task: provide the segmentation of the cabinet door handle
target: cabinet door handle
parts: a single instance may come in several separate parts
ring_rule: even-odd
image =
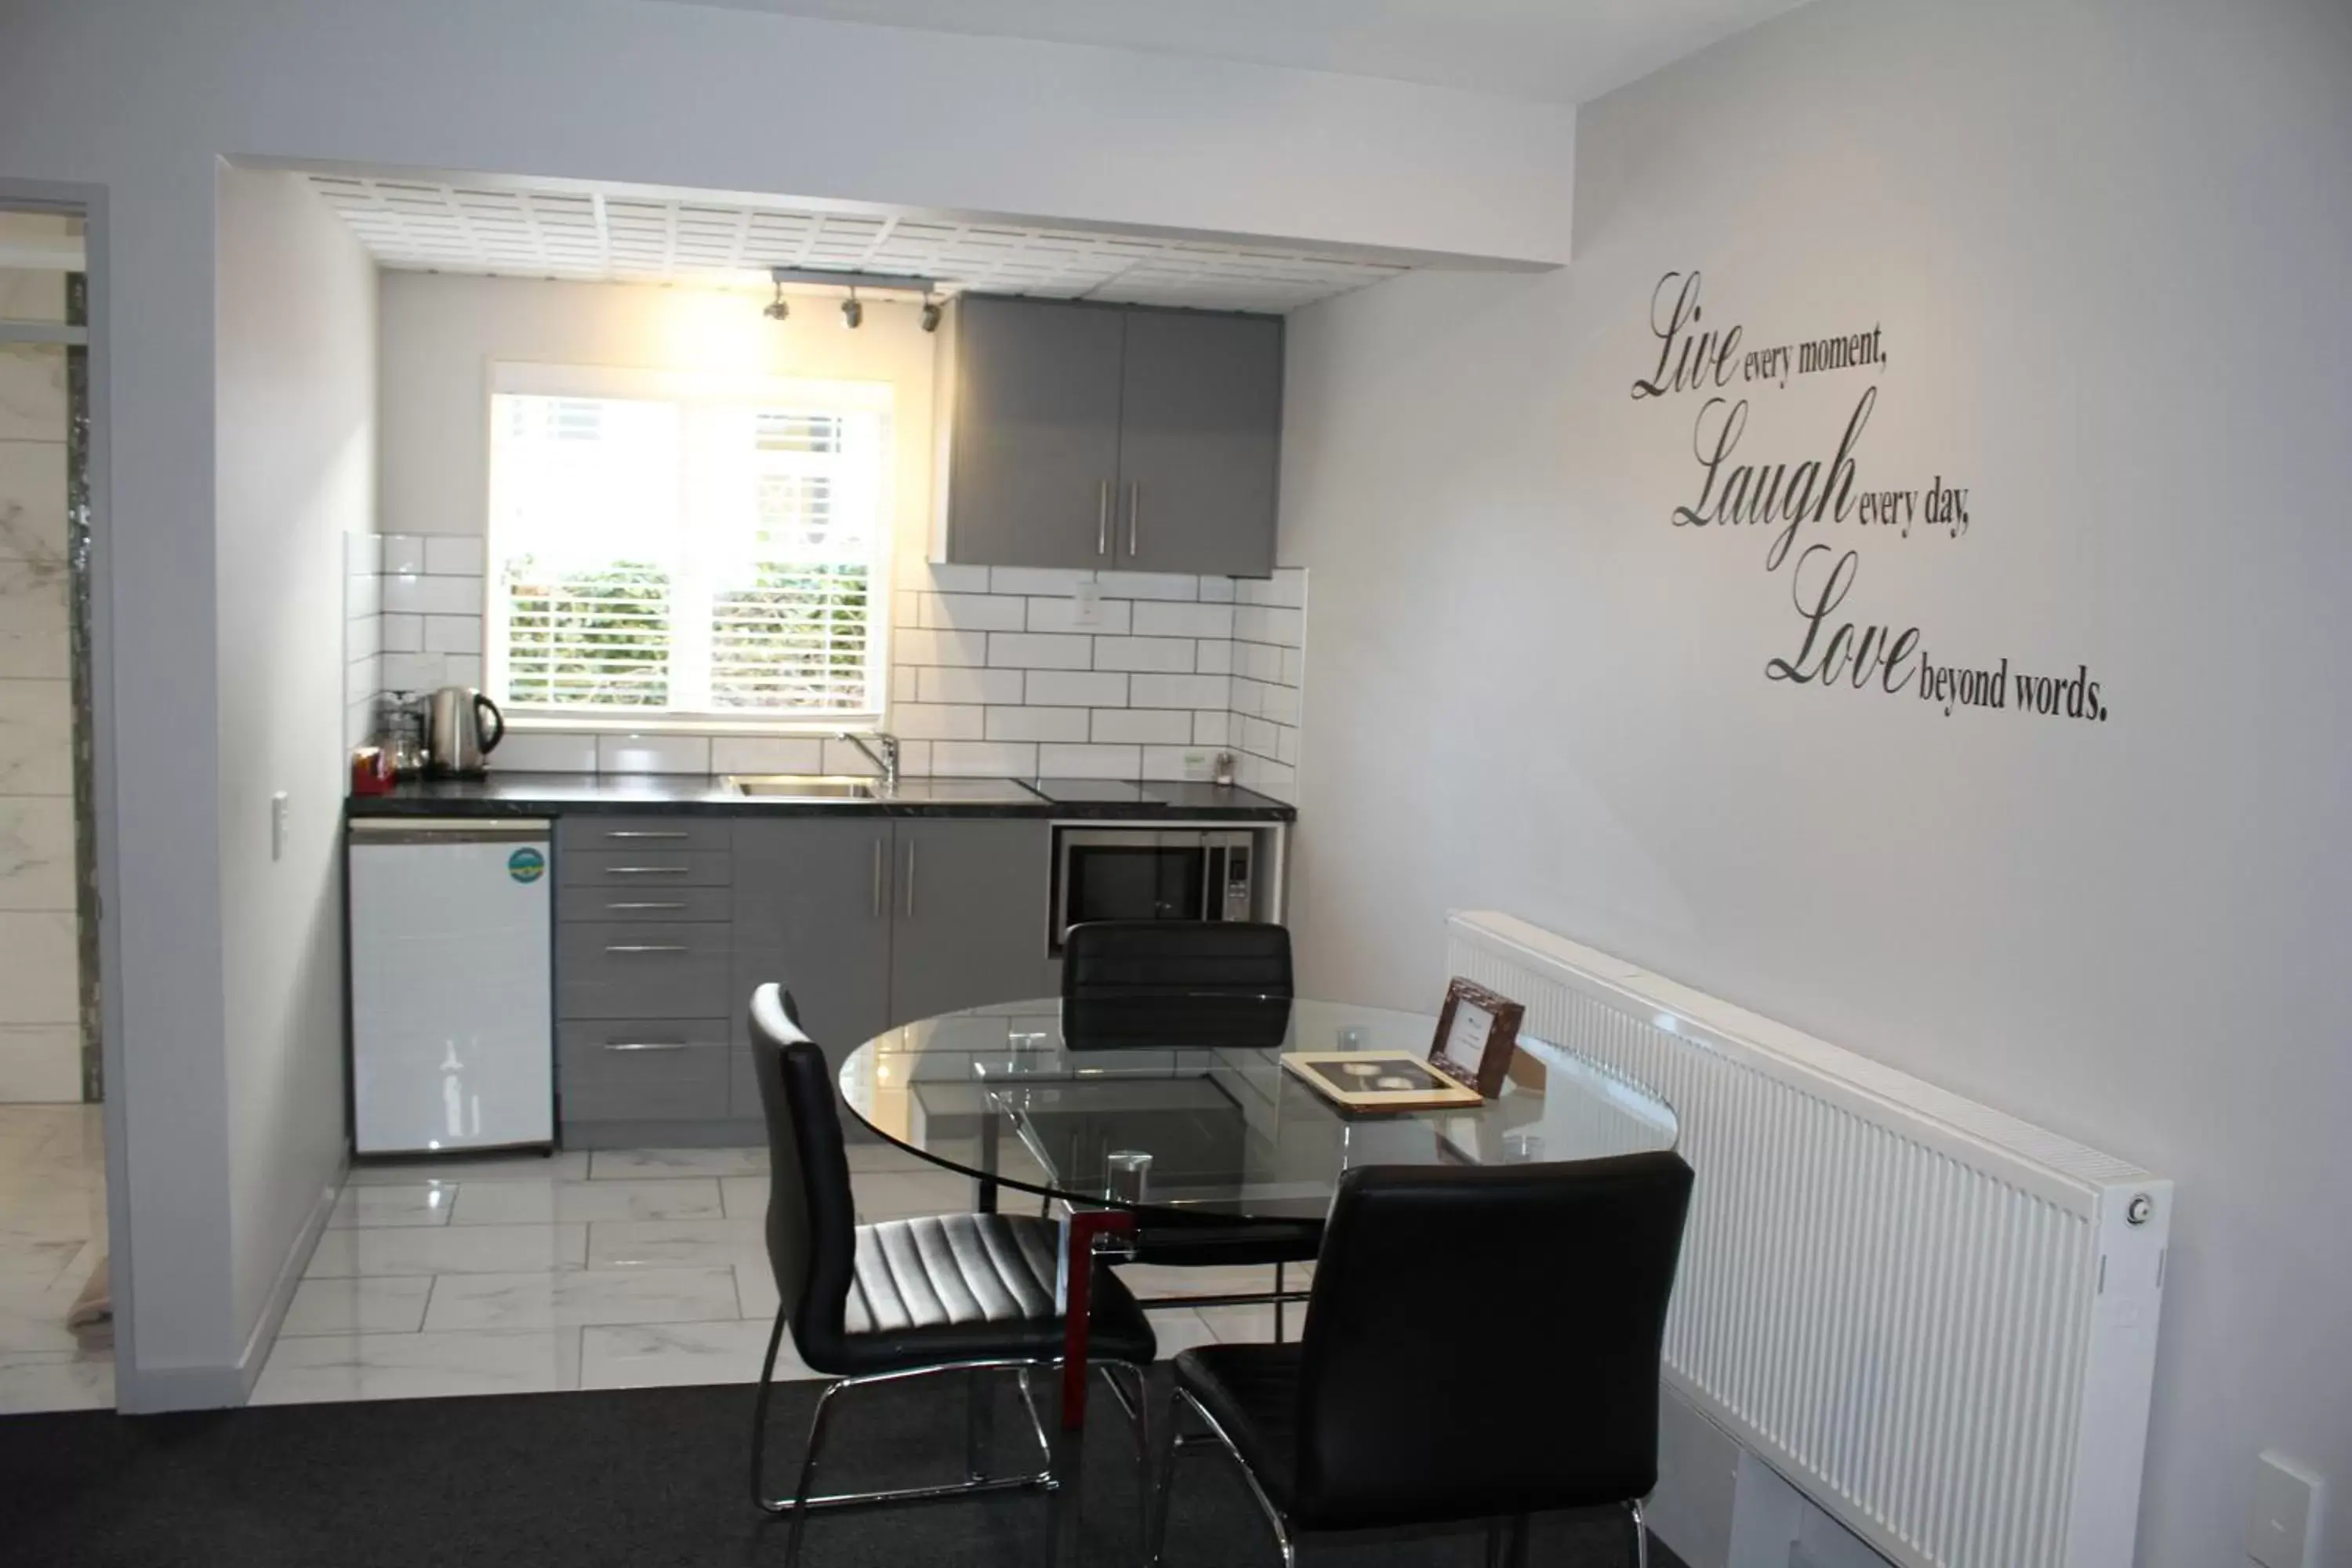
[[[688,832],[676,830],[609,830],[604,835],[606,838],[614,840],[677,840],[688,837]]]
[[[1108,555],[1112,482],[1107,479],[1100,482],[1098,489],[1097,555]]]
[[[682,944],[607,944],[604,949],[605,952],[621,954],[668,953],[688,952],[688,948]]]
[[[608,911],[671,911],[683,910],[688,907],[684,901],[608,901],[605,907]]]
[[[916,915],[917,843],[910,841],[907,847],[907,869],[905,904],[905,917],[911,921]]]
[[[615,1052],[665,1052],[680,1051],[688,1048],[688,1043],[679,1040],[611,1042],[602,1047],[604,1050]]]
[[[873,842],[870,916],[877,920],[883,916],[884,881],[884,840],[877,838]]]
[[[1137,481],[1130,485],[1128,535],[1128,555],[1131,561],[1138,555],[1139,537],[1139,508],[1140,482]]]
[[[689,868],[680,867],[659,867],[629,866],[609,868],[606,874],[610,876],[684,876],[688,874]]]

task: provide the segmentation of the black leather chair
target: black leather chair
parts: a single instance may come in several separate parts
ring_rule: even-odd
[[[1207,1046],[1264,1049],[1278,1047],[1286,1036],[1294,989],[1290,935],[1285,927],[1257,922],[1133,921],[1083,922],[1066,933],[1062,983],[1064,1043],[1071,1050],[1159,1049]],[[1137,1236],[1135,1262],[1176,1267],[1274,1266],[1274,1290],[1153,1299],[1146,1310],[1273,1302],[1277,1341],[1284,1337],[1284,1304],[1302,1299],[1284,1284],[1285,1266],[1314,1259],[1323,1235],[1319,1219],[1291,1223],[1182,1221],[1155,1215]]]
[[[1174,1360],[1177,1406],[1156,1497],[1153,1563],[1160,1557],[1179,1450],[1213,1441],[1236,1459],[1276,1532],[1286,1565],[1296,1562],[1294,1532],[1501,1521],[1515,1560],[1523,1558],[1528,1514],[1617,1504],[1630,1509],[1643,1568],[1649,1559],[1642,1501],[1655,1486],[1661,1344],[1693,1174],[1674,1153],[1648,1153],[1587,1162],[1481,1167],[1364,1167],[1344,1178],[1332,1207],[1301,1340],[1297,1345],[1223,1345],[1186,1351]],[[1183,1436],[1187,1415],[1205,1431]]]
[[[751,1472],[753,1498],[769,1512],[794,1516],[785,1563],[796,1561],[807,1516],[817,1509],[1054,1485],[1051,1467],[1016,1477],[988,1478],[982,1471],[987,1393],[981,1373],[1013,1373],[1040,1450],[1050,1452],[1028,1380],[1029,1371],[1060,1364],[1065,1326],[1055,1302],[1059,1227],[1043,1219],[974,1213],[857,1225],[835,1089],[822,1052],[802,1033],[788,993],[771,984],[759,989],[751,1005],[751,1045],[772,1151],[766,1245],[782,1301],[757,1388]],[[810,1492],[835,1397],[849,1387],[957,1370],[968,1374],[967,1475],[961,1483],[812,1498]],[[800,1357],[812,1369],[835,1376],[817,1400],[795,1493],[789,1500],[766,1494],[763,1457],[775,1361],[788,1323]],[[1156,1356],[1155,1336],[1129,1292],[1108,1275],[1094,1287],[1088,1352],[1133,1413],[1144,1410],[1144,1370]],[[1148,1448],[1148,1434],[1139,1426],[1139,1449]]]

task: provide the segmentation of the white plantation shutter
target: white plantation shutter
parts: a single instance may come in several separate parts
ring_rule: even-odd
[[[497,385],[493,398],[488,651],[493,694],[521,713],[719,721],[799,717],[826,721],[879,713],[890,448],[887,387],[861,384],[751,384],[502,365]],[[617,385],[631,395],[584,395]]]

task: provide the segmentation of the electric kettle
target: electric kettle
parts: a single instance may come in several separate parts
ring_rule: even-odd
[[[430,772],[442,775],[476,776],[487,772],[486,758],[503,739],[507,727],[498,706],[478,689],[461,687],[445,687],[430,696],[427,722]]]

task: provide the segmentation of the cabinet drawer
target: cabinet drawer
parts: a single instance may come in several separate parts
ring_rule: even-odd
[[[556,908],[558,921],[564,923],[627,921],[633,922],[725,921],[731,918],[731,890],[726,887],[590,885],[564,887],[559,890]]]
[[[682,850],[650,847],[641,848],[565,850],[558,858],[559,887],[628,888],[636,889],[688,887],[726,887],[731,884],[731,857],[727,851]]]
[[[739,1005],[730,982],[733,927],[724,924],[614,921],[565,925],[557,931],[557,1001],[561,1017],[588,1019],[730,1018]]]
[[[558,1028],[562,1119],[568,1123],[596,1121],[721,1120],[729,1114],[731,1047],[725,1021],[620,1020],[567,1021]]]
[[[605,816],[593,815],[559,818],[558,843],[565,852],[618,851],[726,851],[731,844],[731,823],[722,818]]]

